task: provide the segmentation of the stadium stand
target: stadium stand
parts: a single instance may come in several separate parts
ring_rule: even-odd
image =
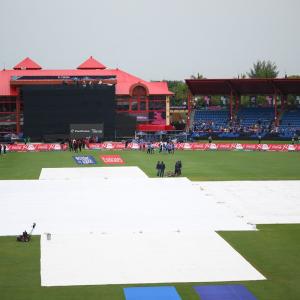
[[[249,137],[255,138],[259,136],[259,135],[263,137],[270,132],[270,131],[272,127],[272,123],[274,120],[274,109],[271,107],[264,108],[260,107],[253,107],[249,108],[241,108],[238,113],[238,121],[240,125],[244,130],[242,131],[246,132],[253,131],[253,134]]]
[[[296,133],[296,132],[300,130],[300,109],[296,109],[292,110],[289,110],[283,113],[281,117],[279,129],[279,136],[283,138],[293,138]]]
[[[275,138],[277,137],[285,139],[296,138],[300,131],[300,109],[290,109],[286,111],[281,115],[280,126],[275,126],[274,118],[275,120],[274,109],[271,107],[241,107],[236,116],[233,120],[230,120],[228,110],[218,109],[205,109],[207,110],[196,109],[194,113],[194,120],[192,137],[195,138],[207,137],[211,134],[220,138],[233,138],[244,137],[256,139],[260,137],[263,138],[267,136]]]
[[[238,117],[240,121],[240,125],[243,126],[249,127],[257,125],[260,125],[266,127],[270,126],[272,121],[274,120],[274,109],[271,107],[266,108],[254,107],[256,108],[250,107],[252,108],[241,108],[238,113]]]
[[[195,113],[193,131],[197,133],[193,137],[206,137],[208,132],[212,132],[218,135],[219,138],[235,138],[239,137],[241,133],[246,134],[252,138],[257,138],[259,135],[263,137],[271,130],[274,119],[274,112],[272,108],[260,108],[258,107],[254,108],[241,108],[234,120],[229,119],[229,110],[196,110]]]
[[[225,127],[226,127],[229,120],[229,111],[227,110],[197,110],[195,111],[194,120],[194,131],[205,131],[209,130],[216,131],[220,131]]]

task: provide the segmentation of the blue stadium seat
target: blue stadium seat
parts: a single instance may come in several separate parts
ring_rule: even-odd
[[[197,110],[195,111],[194,120],[194,130],[205,130],[210,129],[214,131],[219,131],[221,127],[227,126],[226,125],[229,119],[229,111],[227,110]],[[207,125],[202,125],[204,123]]]
[[[242,108],[238,113],[238,117],[240,120],[240,124],[243,126],[253,126],[257,124],[260,124],[264,126],[269,126],[274,119],[274,110],[272,107],[264,108],[254,107],[256,108]]]
[[[283,113],[280,121],[279,132],[279,136],[283,138],[292,138],[296,133],[296,132],[300,130],[300,109],[296,109],[292,110],[289,110]]]

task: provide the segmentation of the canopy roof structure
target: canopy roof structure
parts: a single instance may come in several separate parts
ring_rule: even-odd
[[[291,79],[287,78],[277,79],[271,79],[266,79],[187,79],[185,80],[192,95],[231,95],[232,93],[236,95],[270,95],[274,94],[289,95],[289,94],[300,95],[300,79]]]

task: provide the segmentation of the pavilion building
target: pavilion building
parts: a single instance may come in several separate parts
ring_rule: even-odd
[[[111,70],[91,56],[75,69],[61,70],[52,70],[44,69],[37,63],[28,57],[20,62],[10,70],[5,70],[0,71],[0,135],[2,135],[14,133],[18,135],[23,132],[23,126],[26,121],[24,117],[24,102],[22,96],[22,87],[27,86],[50,85],[62,85],[78,79],[84,82],[91,80],[100,80],[110,78],[114,80],[115,88],[115,109],[117,115],[129,115],[136,120],[136,130],[153,131],[167,130],[171,128],[170,123],[170,96],[173,94],[169,90],[166,82],[149,82],[137,77],[117,68]]]

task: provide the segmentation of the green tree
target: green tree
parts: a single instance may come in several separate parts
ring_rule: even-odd
[[[233,77],[236,79],[243,79],[247,78],[247,75],[244,73],[240,73],[240,75],[239,73],[237,77]]]
[[[171,100],[171,104],[174,105],[181,105],[185,102],[187,102],[188,92],[188,88],[185,82],[184,81],[176,80],[171,81],[167,80],[164,80],[167,82],[170,92],[171,90],[174,94],[174,95]],[[203,75],[202,75],[199,73],[195,74],[197,75],[191,75],[191,79],[204,79]]]
[[[275,78],[277,77],[279,73],[277,65],[269,60],[268,61],[262,60],[264,61],[258,60],[255,64],[254,62],[252,69],[251,68],[249,73],[246,74],[251,78]]]
[[[300,79],[300,75],[290,75],[286,78],[291,79]]]
[[[198,75],[191,75],[190,78],[193,79],[205,79],[203,75],[199,73],[196,74]]]
[[[171,100],[171,104],[174,105],[182,105],[184,101],[185,102],[187,101],[188,89],[188,88],[184,81],[181,81],[176,80],[172,81],[166,81],[168,85],[170,91],[174,93],[174,95]]]

